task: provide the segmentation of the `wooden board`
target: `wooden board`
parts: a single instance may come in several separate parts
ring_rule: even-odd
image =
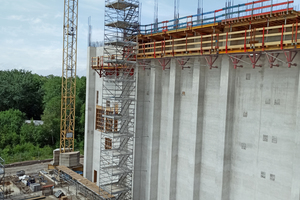
[[[80,175],[70,169],[65,166],[57,166],[56,168],[57,170],[69,175],[73,179],[80,183],[81,184],[85,186],[92,191],[97,194],[104,198],[109,199],[109,198],[113,198],[115,197],[97,186],[96,184],[92,182]],[[101,195],[100,193],[99,191],[101,191]]]

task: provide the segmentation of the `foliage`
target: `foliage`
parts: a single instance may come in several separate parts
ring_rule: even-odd
[[[0,143],[0,147],[1,149],[5,147],[7,145],[15,145],[19,143],[20,143],[20,129],[24,122],[25,118],[25,114],[18,110],[12,109],[9,110],[0,112],[0,139],[1,137]]]
[[[61,77],[50,75],[45,77],[36,75],[24,70],[13,70],[11,71],[0,71],[0,93],[1,97],[0,104],[0,156],[5,159],[7,163],[29,160],[51,158],[53,149],[59,148],[60,135],[61,103]],[[83,154],[84,143],[85,109],[86,87],[86,77],[77,77],[76,81],[77,87],[76,86],[75,132],[75,150],[79,150]],[[36,126],[33,122],[33,119],[40,119],[44,122],[43,125]],[[24,119],[31,119],[31,124],[25,124]]]
[[[42,113],[42,108],[43,106],[42,101],[43,95],[42,84],[42,80],[39,76],[28,71],[22,70],[14,70],[10,71],[0,71],[0,97],[1,95],[0,104],[0,112],[12,108],[17,109],[26,114],[27,118],[41,119],[39,118]]]
[[[49,159],[53,157],[53,148],[47,145],[42,148],[33,144],[29,142],[21,144],[19,144],[13,147],[9,146],[9,145],[4,148],[5,149],[0,149],[0,154],[3,159],[4,159],[6,164],[16,162],[31,160],[38,160]]]

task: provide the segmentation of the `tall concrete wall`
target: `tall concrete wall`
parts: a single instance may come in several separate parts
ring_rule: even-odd
[[[234,69],[230,58],[226,55],[220,55],[215,63],[218,68],[208,69],[204,57],[194,57],[190,59],[183,70],[174,57],[164,71],[157,60],[152,60],[150,69],[137,68],[136,135],[135,139],[134,160],[135,169],[134,173],[133,198],[137,200],[174,200],[178,199],[199,200],[284,200],[288,199],[299,200],[300,182],[300,96],[299,67],[288,68],[286,63],[278,62],[279,67],[270,68],[267,58],[264,54],[258,62],[262,67],[252,68],[249,58],[244,56],[239,64],[243,64],[243,68]],[[96,94],[99,90],[99,106],[101,106],[102,79],[90,68],[89,58],[87,73],[87,84],[84,176],[93,181],[99,181],[94,179],[94,170],[98,172],[100,155],[100,132],[95,129]],[[89,48],[87,57],[99,56],[103,53],[101,48]],[[285,61],[284,54],[280,54],[278,59]],[[300,60],[300,54],[294,59],[297,64]]]
[[[141,67],[138,71],[137,102],[137,135],[135,149],[134,199],[152,200],[157,199],[230,200],[248,200],[299,199],[300,181],[299,171],[300,157],[298,153],[300,143],[299,132],[299,67],[288,68],[286,63],[279,62],[279,67],[270,68],[267,58],[264,54],[257,63],[263,66],[253,69],[251,64],[242,63],[244,68],[234,69],[229,56],[219,56],[215,64],[218,68],[209,69],[203,57],[197,57],[191,58],[183,70],[174,58],[164,71],[157,61],[151,60],[152,68],[144,70]],[[285,60],[284,54],[280,54],[279,59]],[[249,59],[244,56],[243,61],[250,63]],[[300,57],[296,56],[295,62],[300,62]]]
[[[103,55],[103,47],[88,47],[87,56],[87,72],[86,93],[86,97],[85,120],[85,134],[84,155],[85,153],[84,160],[84,177],[94,182],[99,182],[97,176],[97,180],[94,180],[94,170],[98,171],[99,167],[100,153],[100,132],[95,129],[96,106],[97,92],[99,90],[99,103],[101,103],[101,97],[100,95],[102,84],[98,74],[91,68],[91,58],[94,57]],[[99,176],[99,173],[96,175]]]

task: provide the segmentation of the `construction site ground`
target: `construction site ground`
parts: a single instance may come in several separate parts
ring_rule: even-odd
[[[68,184],[68,183],[59,181],[59,177],[50,174],[48,174],[52,172],[48,170],[48,164],[52,164],[52,161],[46,160],[38,163],[30,164],[32,162],[25,162],[15,163],[6,166],[5,173],[5,190],[6,192],[5,199],[17,200],[26,199],[49,199],[47,200],[55,199],[59,199],[52,195],[43,197],[42,191],[36,192],[32,192],[29,187],[24,184],[25,183],[20,182],[18,176],[15,174],[19,171],[24,170],[26,175],[33,176],[31,177],[43,177],[44,180],[46,180],[45,183],[41,183],[45,186],[48,185],[55,185],[53,190],[53,194],[59,190],[61,190],[68,199],[88,199],[82,195],[78,192],[76,193],[76,187]],[[58,181],[57,182],[52,180],[51,177],[55,177]],[[81,158],[79,163],[83,163],[83,158]],[[37,178],[35,182],[39,183],[38,178]],[[48,173],[45,175],[40,171]]]

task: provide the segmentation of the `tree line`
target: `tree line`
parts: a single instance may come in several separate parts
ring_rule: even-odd
[[[40,76],[29,71],[13,69],[15,70],[0,71],[0,155],[7,163],[28,160],[52,158],[53,150],[59,147],[60,136],[61,90],[61,85],[62,77],[50,75],[48,76]],[[75,150],[80,150],[83,154],[84,137],[85,111],[86,77],[76,77],[76,86],[75,133]],[[43,120],[43,125],[35,125],[32,120]],[[25,120],[31,120],[31,123],[25,123]]]

